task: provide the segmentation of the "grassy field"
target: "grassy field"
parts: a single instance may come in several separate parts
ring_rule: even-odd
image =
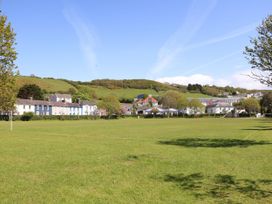
[[[43,78],[32,77],[26,76],[19,76],[17,79],[16,83],[18,87],[19,88],[26,84],[35,84],[50,93],[64,92],[68,92],[70,88],[76,89],[77,88],[67,82],[59,79]],[[165,92],[157,92],[153,89],[139,89],[127,88],[121,89],[123,88],[109,89],[107,88],[102,86],[98,86],[80,85],[81,86],[91,90],[95,91],[98,98],[101,98],[110,95],[114,95],[121,99],[121,98],[132,99],[136,97],[137,95],[142,94],[151,94],[154,96],[162,95]],[[183,93],[186,97],[193,98],[210,98],[211,96],[199,93],[191,93],[187,92],[189,93]]]
[[[252,203],[272,203],[272,121],[261,119],[221,119],[132,119],[85,121],[49,121],[15,122],[13,133],[8,132],[8,122],[0,122],[0,197],[1,203],[132,203]]]
[[[70,89],[68,88],[75,88],[72,85],[62,80],[54,79],[44,79],[33,77],[24,76],[20,76],[19,78],[18,76],[16,83],[19,88],[26,84],[34,84],[38,85],[41,89],[44,89],[49,92],[66,92]]]
[[[83,86],[95,91],[98,98],[101,98],[110,95],[114,95],[118,97],[119,98],[130,98],[132,99],[136,97],[137,95],[142,94],[150,94],[153,96],[159,96],[165,93],[163,92],[165,91],[160,91],[159,93],[152,89],[136,89],[128,88],[120,89],[122,88],[113,89],[109,89],[104,87],[98,86]],[[186,92],[188,93],[182,93],[185,97],[190,98],[211,98],[211,96],[199,93],[192,93]]]

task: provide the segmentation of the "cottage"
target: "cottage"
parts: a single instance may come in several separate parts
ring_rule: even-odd
[[[139,107],[146,106],[154,107],[158,106],[158,102],[154,97],[153,99],[152,95],[148,95],[148,97],[144,98],[139,97],[139,96],[134,100],[134,104]]]

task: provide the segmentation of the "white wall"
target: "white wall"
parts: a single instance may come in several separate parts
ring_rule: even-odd
[[[70,115],[70,107],[64,107],[56,106],[52,106],[52,115]]]
[[[35,110],[35,106],[33,105],[26,105],[16,104],[16,113],[14,114],[18,115],[22,115],[26,112],[33,112],[34,114]]]
[[[83,105],[82,108],[82,115],[95,115],[95,113],[97,110],[97,106],[95,105],[92,106],[88,105]]]

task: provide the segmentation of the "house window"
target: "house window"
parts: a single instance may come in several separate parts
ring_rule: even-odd
[[[31,105],[29,105],[29,109],[31,109]]]
[[[23,105],[23,109],[25,109],[25,105]]]

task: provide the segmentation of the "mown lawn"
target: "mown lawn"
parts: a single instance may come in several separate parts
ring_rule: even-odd
[[[0,203],[127,203],[250,203],[272,203],[272,120],[256,119],[119,119],[121,120],[73,121],[49,121],[15,122],[13,133],[8,132],[8,122],[0,122]]]

